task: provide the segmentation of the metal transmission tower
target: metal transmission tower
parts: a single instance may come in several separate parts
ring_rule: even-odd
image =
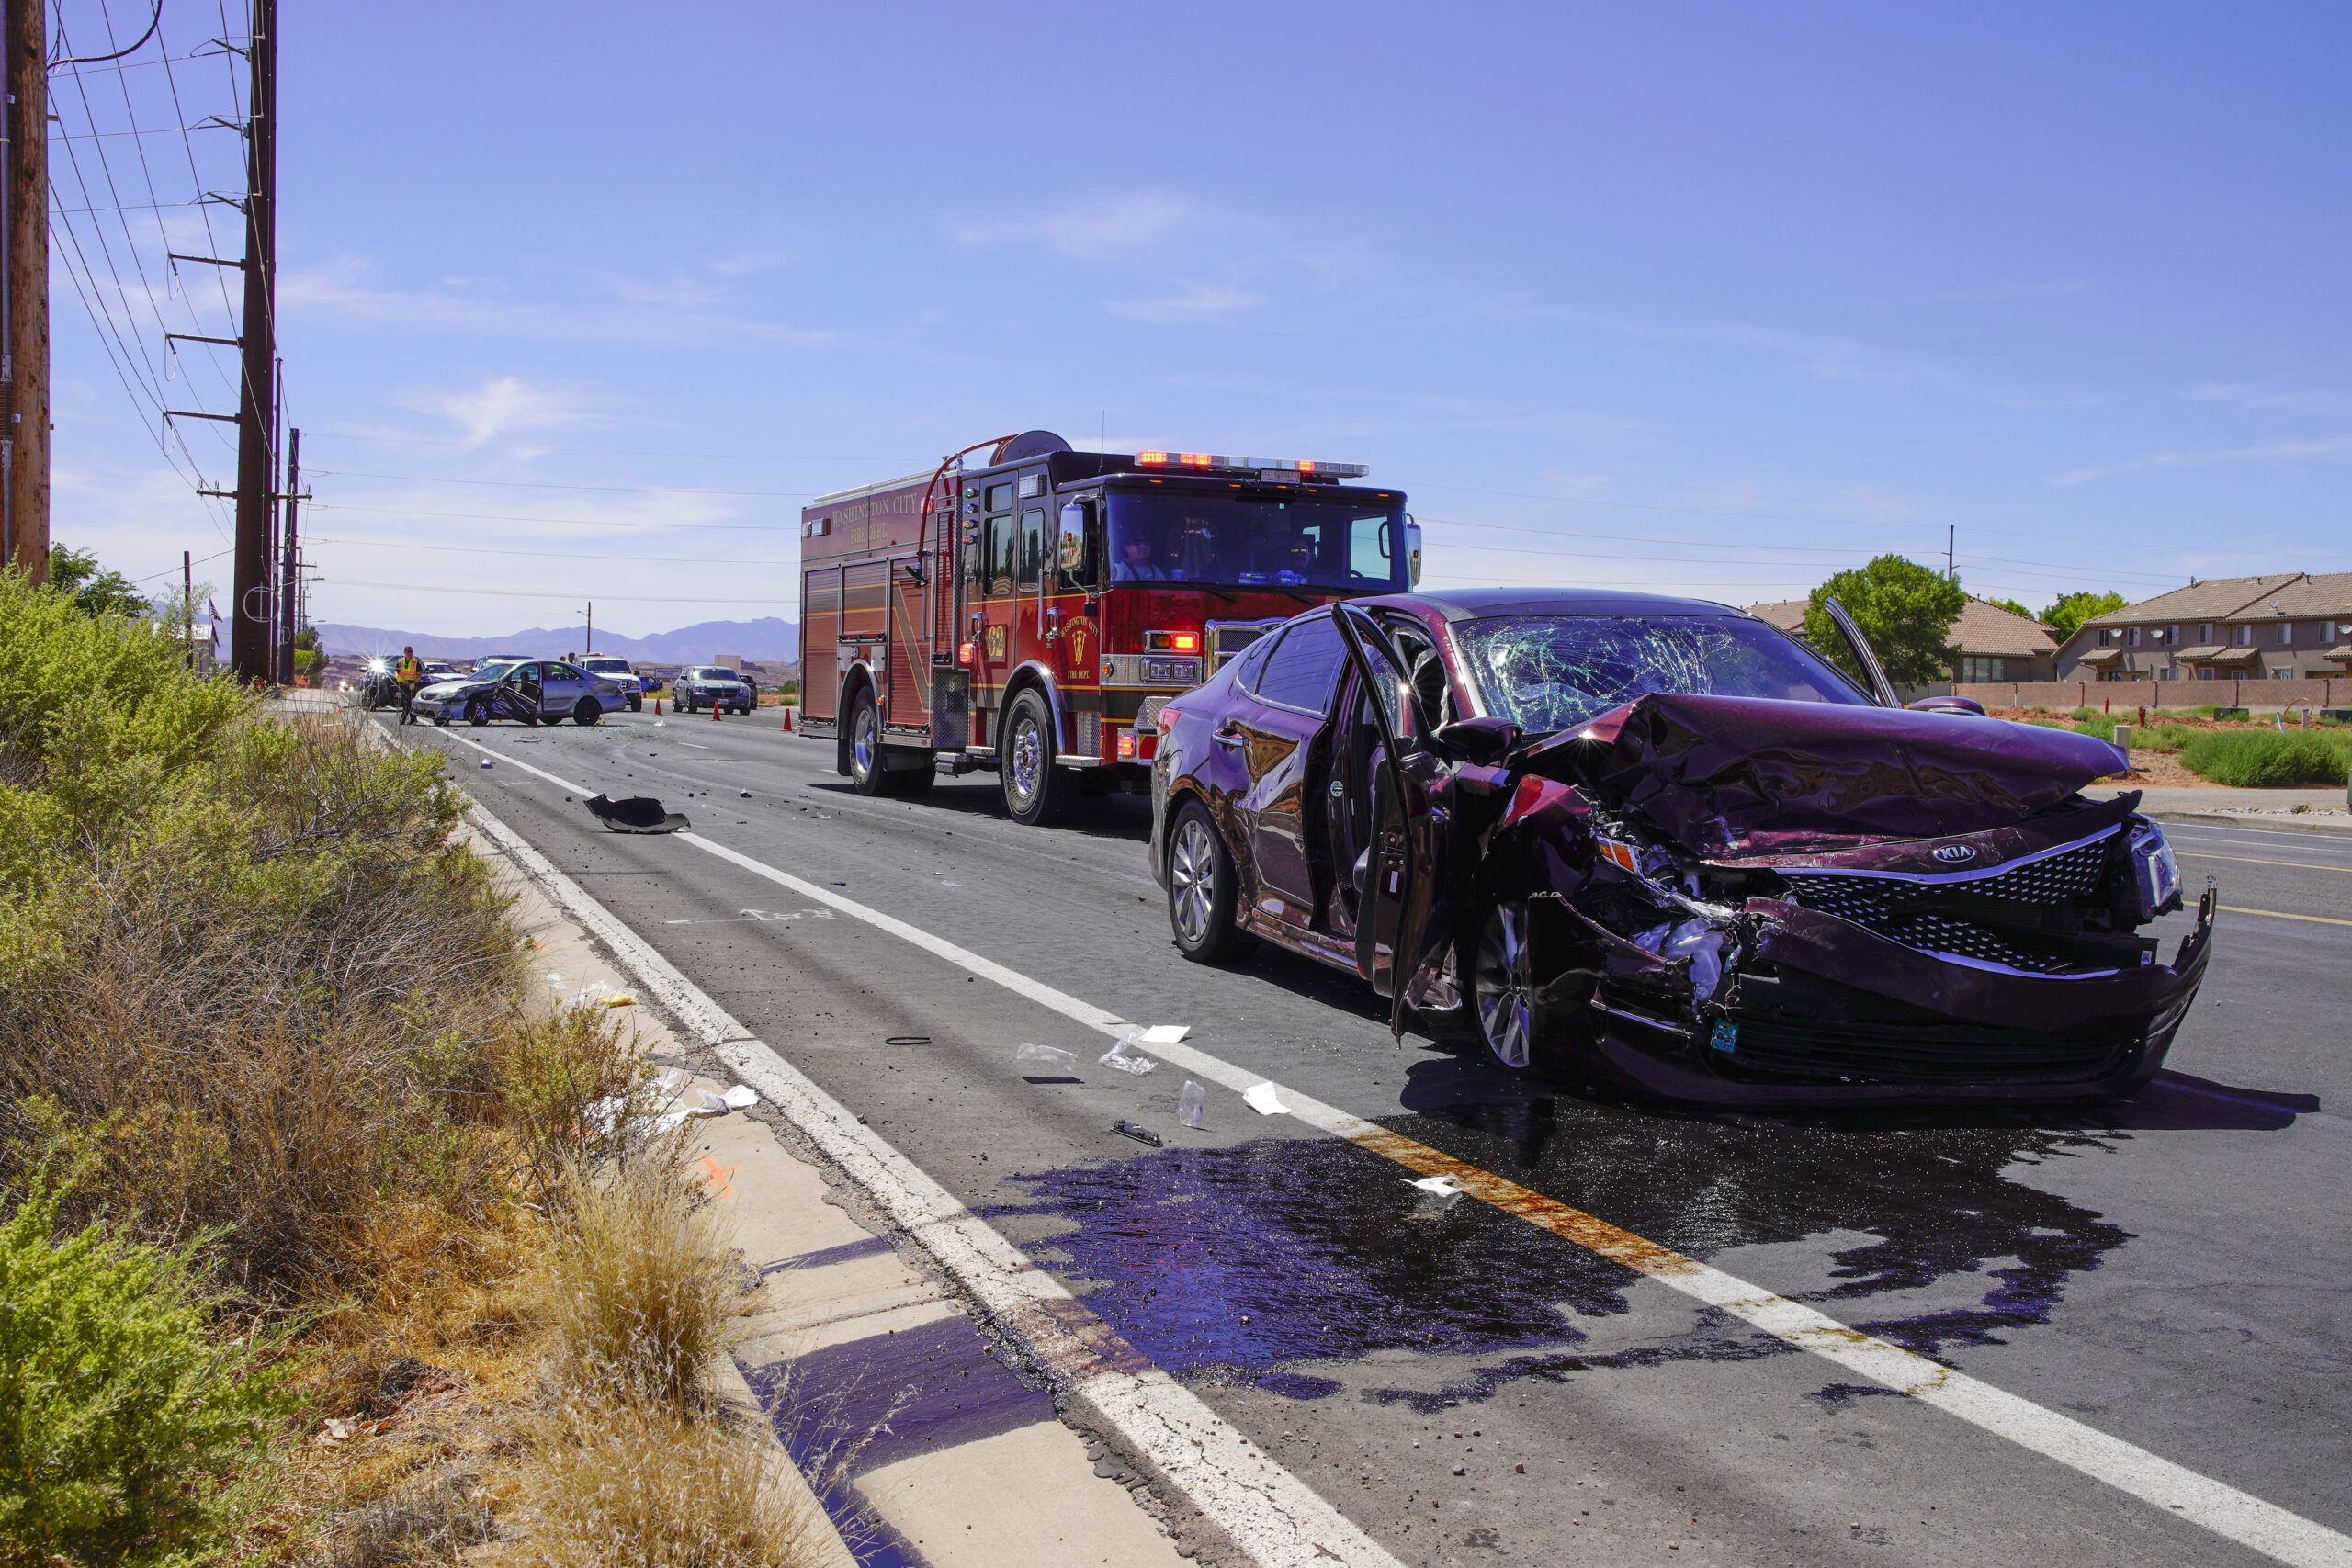
[[[273,584],[271,545],[276,507],[274,261],[276,0],[251,0],[251,26],[246,55],[249,70],[243,318],[240,337],[242,365],[232,615],[232,668],[238,678],[250,683],[273,681],[278,663],[271,638]]]

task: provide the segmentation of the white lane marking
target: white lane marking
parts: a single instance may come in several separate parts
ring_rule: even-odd
[[[1266,1568],[1404,1568],[1378,1543],[1115,1333],[1061,1285],[853,1114],[745,1029],[634,932],[478,804],[468,812],[475,826],[611,949],[650,995],[763,1093],[965,1287],[980,1307],[1059,1389],[1091,1403],[1239,1549]]]
[[[1895,1390],[2295,1568],[2352,1568],[2352,1539],[2054,1411],[2048,1410],[1665,1247],[1642,1243],[1606,1253],[1661,1282],[1858,1375]],[[876,927],[1066,1017],[1116,1037],[1134,1026],[1126,1021],[923,931],[688,831],[675,837],[740,867]],[[1370,1146],[1410,1141],[1282,1085],[1278,1087],[1285,1111],[1312,1126]],[[1163,1059],[1242,1094],[1265,1078],[1184,1044],[1156,1044]],[[1482,1185],[1510,1186],[1490,1177]]]

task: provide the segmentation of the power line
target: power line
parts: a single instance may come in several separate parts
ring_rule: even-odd
[[[507,598],[519,597],[560,600],[576,604],[585,596],[581,593],[497,589],[472,589],[442,584],[426,585],[358,581],[320,577],[312,580],[326,586],[366,588],[435,593],[455,593]],[[697,597],[662,597],[610,595],[599,591],[593,595],[598,602],[741,605],[772,605],[797,604],[797,598],[720,599]]]
[[[314,470],[322,477],[350,477],[408,481],[499,487],[631,493],[681,494],[740,497],[807,499],[822,492],[787,492],[717,490],[685,487],[658,487],[562,483],[550,481],[514,481],[324,469]]]
[[[572,518],[505,514],[482,514],[379,508],[318,502],[311,502],[312,510],[339,510],[361,514],[472,521],[537,523],[571,526],[615,527],[641,530],[710,530],[771,533],[797,528],[794,522],[762,525],[714,523],[676,523],[603,518]]]
[[[515,557],[540,559],[613,561],[643,565],[649,558],[641,555],[587,554],[567,549],[526,550],[440,545],[431,546],[434,554],[460,553]],[[680,558],[663,555],[656,559],[656,565],[797,566],[797,560],[755,559],[734,558]],[[311,542],[338,544],[357,547],[396,548],[413,551],[413,542],[390,539],[353,539],[310,534],[305,537]]]

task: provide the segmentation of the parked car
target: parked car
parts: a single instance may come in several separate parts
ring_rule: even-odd
[[[592,674],[612,682],[619,686],[627,698],[627,705],[630,712],[641,712],[646,683],[627,660],[613,657],[590,654],[576,661],[579,667]]]
[[[2216,900],[2210,887],[2169,963],[2140,928],[2183,905],[2173,852],[2132,794],[2095,801],[2080,786],[2124,768],[2122,754],[2096,738],[1972,716],[1902,710],[1881,676],[1868,694],[1818,654],[1766,623],[1716,604],[1639,594],[1492,590],[1357,600],[1292,619],[1159,712],[1150,869],[1167,890],[1176,946],[1190,959],[1220,962],[1257,938],[1356,974],[1433,1027],[1484,1044],[1504,1066],[1701,1102],[1757,1104],[1928,1098],[2082,1099],[2131,1093],[2154,1075],[2204,974]],[[1857,634],[1858,667],[1876,669]]]
[[[735,671],[721,666],[687,667],[670,683],[674,704],[682,710],[691,714],[715,706],[748,715],[755,703],[755,689]]]
[[[560,660],[527,660],[514,662],[487,661],[470,675],[433,684],[420,691],[413,705],[416,715],[444,727],[458,716],[479,728],[499,717],[531,725],[561,723],[567,717],[582,726],[594,725],[628,700],[619,684]]]

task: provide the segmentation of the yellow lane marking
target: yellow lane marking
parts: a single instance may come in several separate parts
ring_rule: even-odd
[[[2222,911],[2346,926],[2352,926],[2352,919],[2333,918],[2230,906],[2217,906]]]
[[[2175,852],[2177,858],[2202,858],[2295,868],[2352,873],[2352,866],[2321,864],[2311,863],[2296,863],[2257,858],[2213,854],[2205,852],[2182,851],[2176,847]]]

